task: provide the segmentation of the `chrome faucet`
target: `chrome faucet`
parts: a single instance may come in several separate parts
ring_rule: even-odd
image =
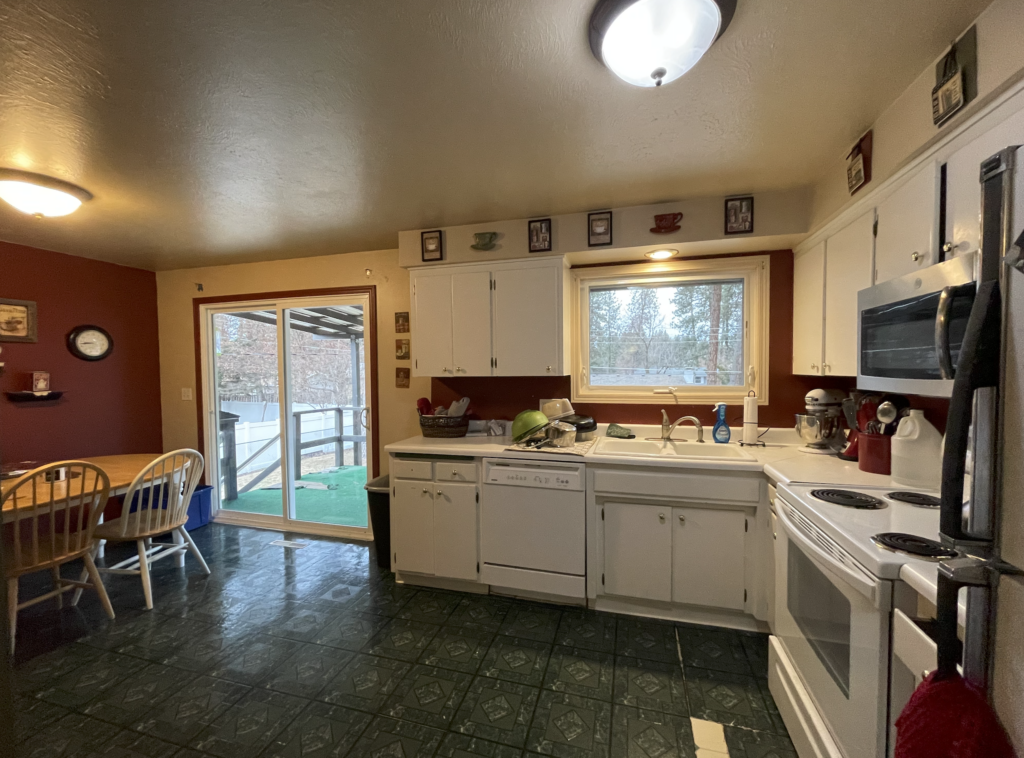
[[[666,442],[671,441],[671,435],[680,424],[684,422],[689,421],[693,423],[696,430],[698,443],[703,443],[703,427],[697,418],[692,416],[685,416],[680,418],[673,423],[670,423],[667,413],[663,408],[662,413],[662,418],[661,441]]]

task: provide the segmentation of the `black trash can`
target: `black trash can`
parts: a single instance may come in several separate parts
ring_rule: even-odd
[[[390,527],[390,486],[389,475],[383,475],[372,480],[365,485],[368,496],[369,513],[376,549],[378,567],[389,571],[391,567]]]

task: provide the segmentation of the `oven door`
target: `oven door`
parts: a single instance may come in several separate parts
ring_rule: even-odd
[[[956,364],[974,297],[975,255],[969,254],[858,292],[859,325],[858,332],[858,389],[947,397],[952,393],[952,372]]]
[[[823,721],[847,758],[884,758],[886,749],[889,642],[892,584],[869,574],[829,538],[780,496],[776,500],[779,528],[776,543],[776,636],[782,643]]]

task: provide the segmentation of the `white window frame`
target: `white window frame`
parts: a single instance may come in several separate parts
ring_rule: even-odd
[[[753,389],[762,405],[768,402],[768,359],[770,300],[770,256],[762,255],[712,259],[671,261],[653,264],[630,264],[619,266],[572,269],[572,401],[584,403],[615,403],[664,404],[667,396],[677,404],[713,404],[720,401],[738,405]],[[742,279],[744,283],[744,354],[747,366],[744,386],[613,386],[591,387],[589,383],[589,313],[590,289],[603,287],[697,282],[724,279]]]

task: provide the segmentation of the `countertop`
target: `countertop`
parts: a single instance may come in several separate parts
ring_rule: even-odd
[[[794,430],[773,430],[761,437],[766,447],[743,448],[752,457],[748,459],[704,459],[648,458],[595,454],[593,449],[584,457],[507,450],[512,441],[508,438],[484,437],[467,437],[451,439],[430,439],[419,436],[386,445],[385,452],[392,454],[436,455],[509,458],[569,462],[582,462],[588,465],[626,465],[644,467],[763,472],[773,481],[784,484],[799,482],[852,486],[892,487],[890,477],[861,472],[855,463],[842,461],[834,456],[808,454],[799,451],[803,444]],[[660,426],[630,425],[637,437],[660,436]],[[740,439],[742,430],[732,429],[732,440]],[[682,438],[692,439],[694,430],[687,428]],[[606,425],[598,426],[598,435],[603,437]]]

